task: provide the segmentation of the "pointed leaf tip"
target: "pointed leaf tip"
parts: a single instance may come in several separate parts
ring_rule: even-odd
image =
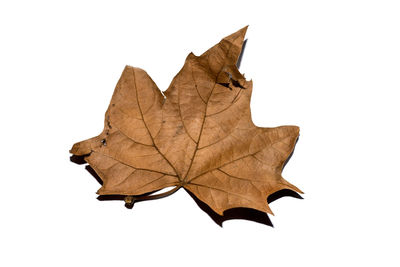
[[[199,63],[204,64],[212,68],[210,70],[216,74],[219,73],[220,66],[218,65],[220,64],[228,66],[231,65],[236,65],[243,47],[245,35],[247,30],[248,26],[246,26],[241,29],[229,35],[224,38],[218,43],[209,49],[201,55]],[[209,65],[211,61],[211,67]],[[206,60],[201,61],[205,58]]]
[[[244,27],[233,33],[229,35],[222,39],[224,40],[232,42],[237,42],[241,44],[243,43],[244,39],[245,36],[248,28],[248,25]]]

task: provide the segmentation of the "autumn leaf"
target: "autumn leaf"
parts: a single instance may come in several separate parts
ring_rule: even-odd
[[[293,150],[300,130],[297,126],[284,126],[273,128],[264,128],[255,126],[251,119],[250,102],[252,91],[252,81],[247,81],[236,66],[247,28],[247,26],[223,39],[200,56],[195,56],[192,52],[187,56],[184,66],[174,78],[167,90],[162,93],[146,72],[142,69],[126,66],[116,87],[105,117],[104,130],[100,135],[75,144],[70,151],[73,155],[82,156],[104,182],[97,194],[104,195],[124,195],[128,202],[133,201],[160,198],[171,194],[183,187],[221,216],[225,210],[240,207],[249,208],[272,214],[267,202],[267,197],[273,193],[283,189],[287,189],[302,193],[299,189],[285,180],[281,175],[284,164]],[[167,187],[174,189],[161,194],[147,194]]]

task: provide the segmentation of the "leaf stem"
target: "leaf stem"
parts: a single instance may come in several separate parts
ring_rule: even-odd
[[[181,188],[181,186],[177,186],[172,189],[166,192],[159,194],[150,195],[140,196],[126,196],[125,199],[124,198],[126,204],[132,204],[135,202],[147,200],[151,200],[158,199],[171,195]]]

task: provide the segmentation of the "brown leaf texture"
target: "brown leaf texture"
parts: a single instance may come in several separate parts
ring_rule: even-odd
[[[163,94],[145,71],[134,67],[126,66],[119,80],[105,115],[104,130],[100,135],[75,144],[70,151],[73,155],[82,156],[104,182],[97,194],[131,196],[132,201],[151,199],[166,196],[183,187],[220,215],[226,210],[239,207],[249,208],[272,214],[267,202],[267,196],[282,189],[288,189],[301,193],[299,189],[285,180],[281,175],[284,164],[293,150],[300,130],[297,126],[284,126],[273,128],[264,128],[255,126],[251,119],[250,102],[252,91],[252,81],[247,81],[236,66],[247,28],[247,26],[223,39],[200,56],[189,53],[183,67],[172,81],[168,89]],[[170,191],[157,195],[147,195],[167,187],[174,187]]]

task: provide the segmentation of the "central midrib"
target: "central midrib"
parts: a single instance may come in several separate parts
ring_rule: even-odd
[[[186,173],[183,179],[182,183],[183,185],[187,183],[187,178],[193,163],[198,150],[199,144],[201,140],[203,128],[204,128],[204,123],[205,123],[208,106],[210,100],[217,83],[217,80],[221,72],[224,68],[225,67],[226,59],[230,52],[232,47],[235,40],[240,37],[240,36],[233,41],[232,42],[230,47],[225,55],[226,56],[224,60],[223,64],[221,68],[217,74],[215,79],[213,88],[212,89],[209,97],[207,100],[204,114],[198,139],[196,145],[195,150],[191,159],[191,161]],[[179,105],[180,105],[179,101],[178,104]]]

